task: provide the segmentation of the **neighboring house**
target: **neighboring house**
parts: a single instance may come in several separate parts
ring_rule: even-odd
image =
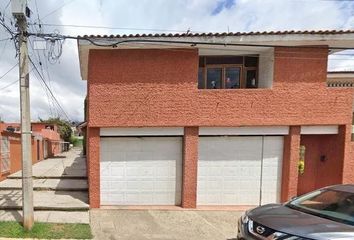
[[[43,143],[45,158],[50,157],[52,157],[62,152],[64,148],[64,143],[60,136],[59,132],[58,131],[58,127],[56,124],[41,122],[37,122],[39,123],[31,123],[32,132],[41,135],[44,139],[44,145]]]
[[[331,71],[327,73],[327,85],[330,87],[353,87],[354,85],[354,71]]]
[[[335,47],[354,47],[354,31],[339,31],[291,32],[272,32],[189,34],[173,34],[106,36],[88,36],[92,42],[82,39],[78,40],[80,63],[82,79],[87,80],[87,148],[90,207],[95,208],[106,205],[174,205],[190,208],[206,205],[255,205],[273,202],[283,202],[295,196],[327,185],[354,182],[354,147],[350,137],[351,133],[353,92],[351,88],[331,88],[326,85],[328,56]],[[299,159],[305,160],[305,169],[303,173],[298,172]],[[102,48],[102,44],[113,44]]]
[[[16,123],[0,123],[0,146],[1,144],[0,153],[0,181],[6,178],[8,175],[21,170],[22,163],[21,150],[21,141],[20,124]],[[32,162],[35,163],[49,157],[52,157],[62,152],[62,141],[58,132],[57,131],[57,126],[52,124],[38,123],[31,123],[32,133]]]
[[[327,73],[327,83],[328,87],[345,87],[343,88],[350,87],[354,87],[354,71],[332,71]],[[352,141],[354,141],[354,110],[353,113],[352,132]],[[353,93],[353,110],[354,108],[354,91]]]

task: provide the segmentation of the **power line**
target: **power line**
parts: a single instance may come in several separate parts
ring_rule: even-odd
[[[55,108],[58,116],[60,115],[59,113],[60,111],[62,115],[64,115],[67,120],[70,121],[69,117],[68,116],[64,110],[61,106],[59,102],[55,97],[53,93],[49,90],[47,85],[44,79],[43,79],[41,74],[36,70],[36,74],[33,75],[35,79],[37,79],[46,92],[49,92],[50,95],[53,100],[56,104],[55,106],[54,104],[54,110]],[[37,76],[38,74],[38,78]]]
[[[45,26],[62,27],[82,28],[89,28],[100,29],[119,30],[126,30],[143,31],[147,31],[166,32],[188,32],[185,30],[180,30],[162,29],[143,28],[137,28],[119,27],[114,27],[102,26],[88,25],[84,25],[66,24],[58,24],[42,23],[41,25]],[[30,25],[40,25],[37,23],[30,23]],[[188,31],[191,32],[199,32],[201,33],[203,31]]]
[[[39,63],[42,75],[43,77],[44,75],[44,73],[41,58],[39,52],[34,50],[32,44],[31,40],[29,39],[28,39],[30,44],[29,44],[31,48],[34,55],[35,59],[37,59],[38,63]],[[52,104],[55,109],[55,106],[53,102],[51,102],[51,99],[48,91],[45,87],[41,81],[40,83],[44,89],[45,93],[47,97],[48,107],[50,112],[50,116],[53,117]],[[35,52],[37,53],[38,59],[37,58]],[[50,83],[49,86],[51,89]]]
[[[13,37],[14,37],[14,34],[10,27],[9,27],[2,21],[0,21],[0,25],[2,25],[9,34]]]
[[[38,24],[39,28],[39,31],[41,31],[41,25],[42,27],[41,22],[41,20],[40,19],[38,7],[37,2],[37,0],[35,0],[35,6],[37,14],[37,18],[38,22],[39,26]]]
[[[6,38],[4,39],[0,39],[0,42],[12,39],[13,38]]]
[[[5,42],[1,51],[0,56],[0,60],[1,62],[3,55],[4,57],[4,52],[8,43],[8,41],[5,41]]]
[[[53,100],[50,96],[49,90],[46,87],[41,81],[39,81],[44,90],[47,97],[47,100],[50,113],[50,116],[53,117],[53,111],[55,111],[56,109],[57,115],[58,116],[59,116],[59,112],[58,109]],[[42,30],[41,19],[39,13],[38,7],[37,0],[35,0],[35,9],[36,9],[38,25],[39,29],[37,30],[35,25],[29,26],[37,32],[41,32]],[[43,63],[41,59],[41,56],[39,52],[34,50],[32,44],[29,45],[34,53],[34,57],[36,58],[36,56],[35,51],[37,54],[38,60],[40,67],[40,68],[42,75],[40,76],[44,76]],[[48,64],[46,64],[46,71],[48,78],[48,86],[52,91],[51,81],[49,72],[48,68]],[[46,62],[48,61],[44,53],[44,59],[45,59],[44,63],[48,63]],[[31,42],[29,38],[30,44]]]
[[[12,0],[9,0],[5,7],[4,8],[3,12],[5,12],[9,6],[11,1]]]
[[[4,6],[3,13],[4,17],[7,17],[5,13],[10,4],[11,0],[9,0],[5,7]]]
[[[2,88],[0,88],[0,92],[1,91],[13,85],[19,81],[18,79],[13,82],[9,84]]]
[[[37,73],[40,78],[41,81],[43,82],[45,86],[48,90],[50,94],[58,106],[69,122],[71,122],[71,121],[64,109],[63,109],[61,105],[49,87],[46,82],[42,75],[40,73],[36,66],[30,57],[29,56],[29,60],[33,66]]]
[[[1,76],[0,75],[0,79],[4,78],[7,74],[13,70],[18,64],[17,62],[13,67],[12,67],[5,73]]]

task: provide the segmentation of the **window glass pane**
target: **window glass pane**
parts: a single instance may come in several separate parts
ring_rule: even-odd
[[[240,68],[236,67],[230,67],[225,69],[225,88],[230,89],[236,88],[240,88]]]
[[[219,89],[221,88],[222,74],[222,68],[208,68],[207,71],[207,88],[210,89]]]
[[[246,73],[246,88],[255,88],[257,87],[256,74],[256,70],[247,70]]]
[[[354,193],[350,192],[331,190],[320,190],[308,194],[298,198],[289,203],[288,206],[293,207],[311,214],[324,217],[328,217],[333,220],[342,221],[354,224]]]
[[[203,75],[204,71],[204,69],[203,68],[199,68],[198,73],[198,87],[199,89],[203,89],[205,88],[204,73]]]

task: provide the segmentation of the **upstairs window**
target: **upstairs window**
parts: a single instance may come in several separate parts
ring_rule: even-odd
[[[205,56],[199,58],[198,85],[198,89],[229,89],[252,88],[258,88],[258,57],[240,56]]]

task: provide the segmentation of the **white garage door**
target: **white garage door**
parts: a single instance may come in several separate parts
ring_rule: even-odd
[[[181,201],[182,160],[182,140],[178,137],[109,137],[105,138],[101,138],[100,178],[101,194],[101,205],[179,205]]]
[[[199,145],[198,180],[197,204],[202,205],[256,205],[274,202],[279,202],[280,198],[282,158],[283,152],[283,137],[278,136],[260,137],[229,137],[201,137]]]

